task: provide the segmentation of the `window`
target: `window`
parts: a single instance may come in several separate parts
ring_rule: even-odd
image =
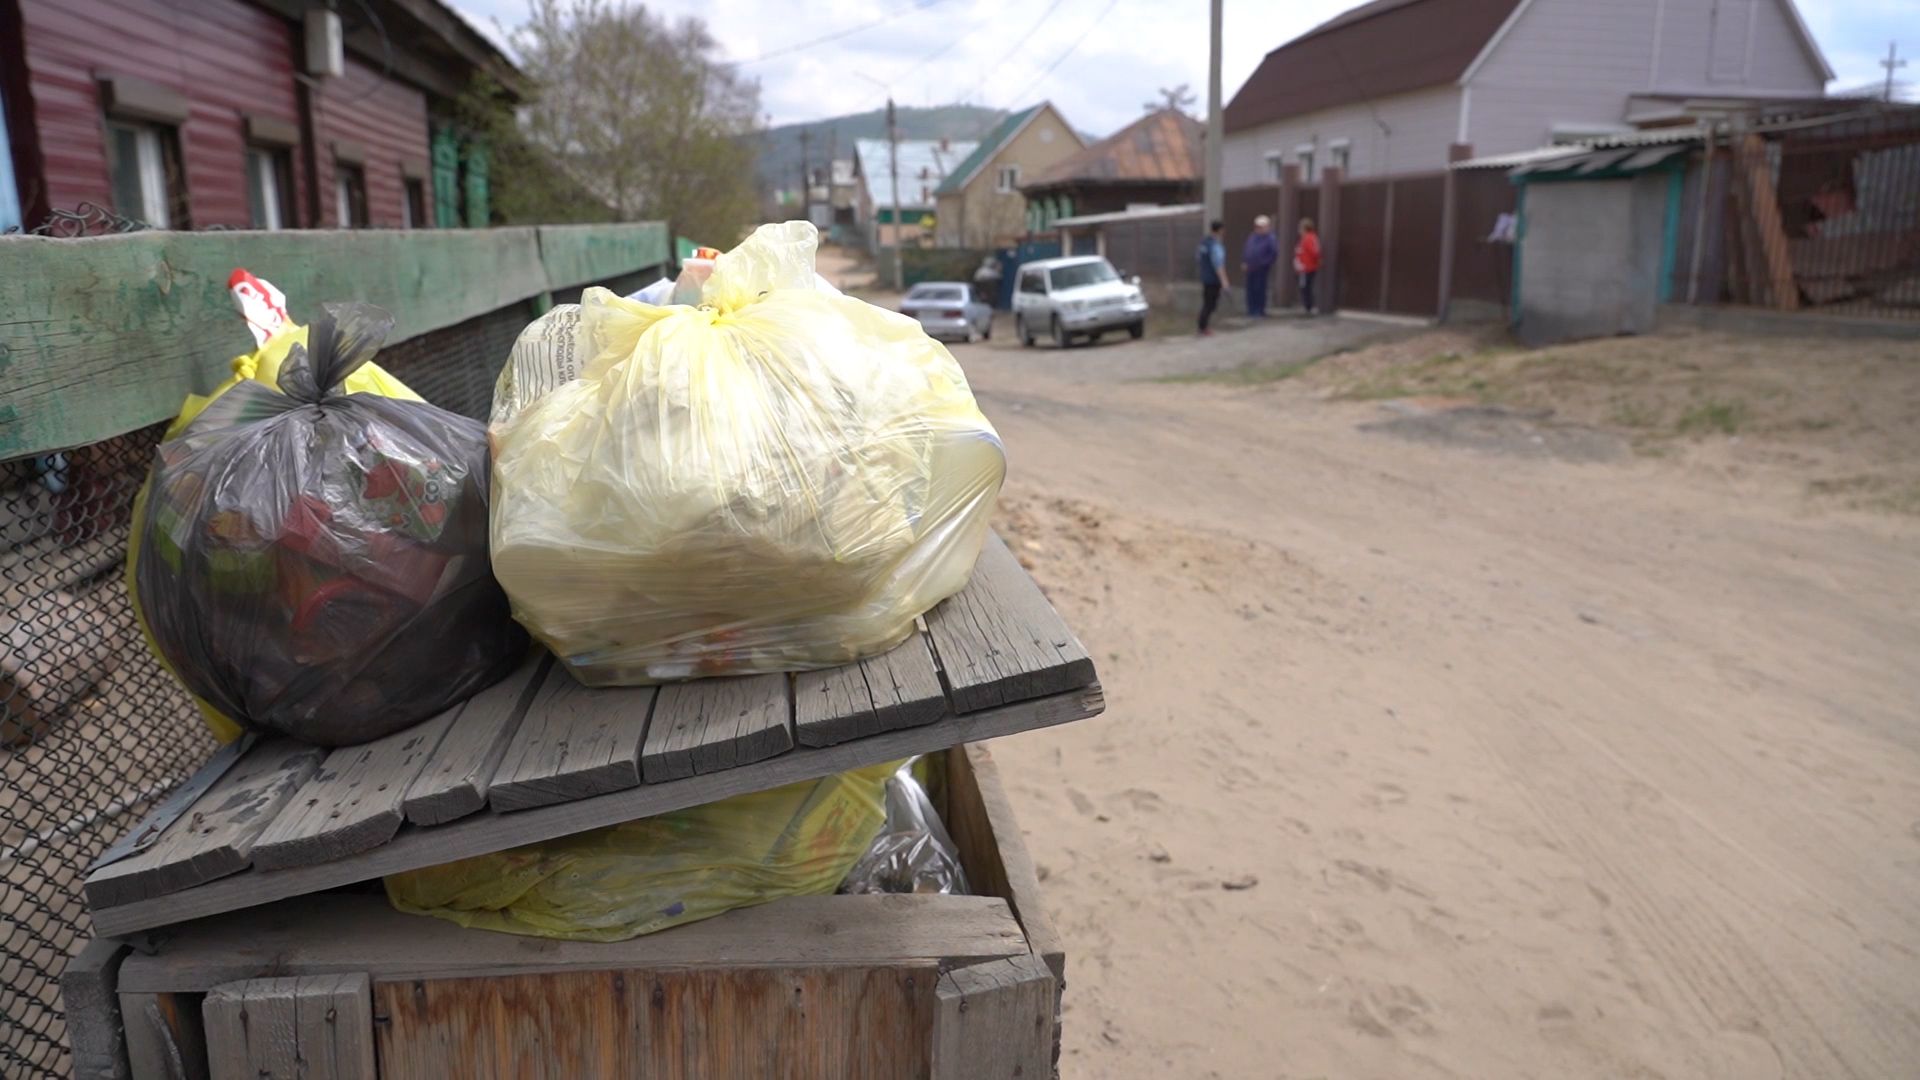
[[[417,228],[426,227],[430,224],[426,214],[425,191],[424,180],[417,178],[404,179],[403,226],[407,228]]]
[[[1312,146],[1309,144],[1296,147],[1295,154],[1299,168],[1302,182],[1307,183],[1315,180],[1314,167],[1315,152]]]
[[[337,226],[341,228],[363,228],[369,225],[364,172],[358,165],[336,165],[335,184],[336,218]]]
[[[1058,291],[1117,280],[1118,274],[1104,258],[1089,262],[1072,264],[1054,269],[1051,273],[1051,285]]]
[[[290,171],[285,150],[249,146],[246,151],[246,162],[251,228],[277,231],[287,226],[286,215],[291,203],[289,178]]]
[[[1349,172],[1350,152],[1350,144],[1343,141],[1330,145],[1328,166],[1339,169],[1344,177]]]
[[[1266,179],[1272,183],[1279,183],[1283,181],[1284,155],[1277,151],[1265,154]]]
[[[998,170],[996,190],[1000,193],[1014,193],[1019,186],[1020,169],[1018,165],[1003,166]]]
[[[1038,270],[1024,271],[1020,278],[1019,291],[1023,293],[1036,294],[1044,294],[1046,290],[1043,272]]]
[[[153,126],[111,121],[107,124],[108,140],[108,160],[115,211],[123,216],[133,218],[159,229],[185,226],[184,215],[176,215],[178,170],[175,164],[172,131]]]

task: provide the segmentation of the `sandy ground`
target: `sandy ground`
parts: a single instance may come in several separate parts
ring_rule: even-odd
[[[1222,335],[1056,352],[994,343],[956,348],[1013,458],[1001,526],[1096,656],[1112,707],[1101,719],[994,744],[1070,950],[1063,1074],[1069,1077],[1911,1077],[1920,1055],[1920,641],[1920,516],[1817,495],[1820,475],[1878,475],[1906,443],[1873,436],[1879,402],[1920,388],[1920,347],[1900,345],[1889,368],[1852,343],[1800,342],[1807,365],[1767,368],[1793,387],[1852,377],[1872,416],[1794,427],[1753,403],[1729,431],[1678,423],[1695,399],[1638,426],[1571,391],[1572,418],[1445,400],[1402,399],[1376,381],[1430,361],[1434,339],[1331,356],[1299,377],[1245,377],[1406,332],[1325,319]],[[1616,358],[1726,350],[1724,340],[1617,344]]]

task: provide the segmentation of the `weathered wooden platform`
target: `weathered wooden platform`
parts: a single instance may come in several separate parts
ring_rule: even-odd
[[[90,874],[85,885],[97,935],[117,936],[569,834],[876,763],[1096,715],[1104,704],[1089,655],[1003,544],[991,537],[967,588],[926,615],[924,630],[886,655],[827,671],[706,680],[653,688],[588,690],[545,654],[533,657],[513,676],[455,709],[374,743],[325,751],[278,739],[259,742],[164,829],[141,823],[139,850]]]

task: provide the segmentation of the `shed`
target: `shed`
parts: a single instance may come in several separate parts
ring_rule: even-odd
[[[1514,311],[1518,336],[1528,344],[1545,344],[1569,339],[1645,332],[1652,329],[1657,305],[1669,298],[1678,242],[1688,143],[1611,147],[1535,158],[1517,166],[1509,175],[1518,188]]]

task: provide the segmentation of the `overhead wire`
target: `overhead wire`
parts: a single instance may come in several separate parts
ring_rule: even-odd
[[[747,60],[738,62],[738,66],[744,67],[840,40],[894,21],[901,16],[923,11],[939,5],[947,0],[917,0],[894,10],[874,20],[815,38],[774,49]]]
[[[989,67],[980,79],[959,96],[957,100],[963,103],[971,99],[974,93],[981,89],[1011,58],[1026,46],[1034,33],[1039,30],[1059,7],[1064,0],[1052,0],[1026,32],[1019,36],[1012,47]]]
[[[1009,100],[1007,108],[1011,109],[1026,98],[1029,94],[1046,80],[1067,58],[1071,56],[1094,30],[1099,27],[1106,17],[1117,4],[1119,0],[1110,0],[1100,12],[1061,54],[1017,94],[1013,95]]]

